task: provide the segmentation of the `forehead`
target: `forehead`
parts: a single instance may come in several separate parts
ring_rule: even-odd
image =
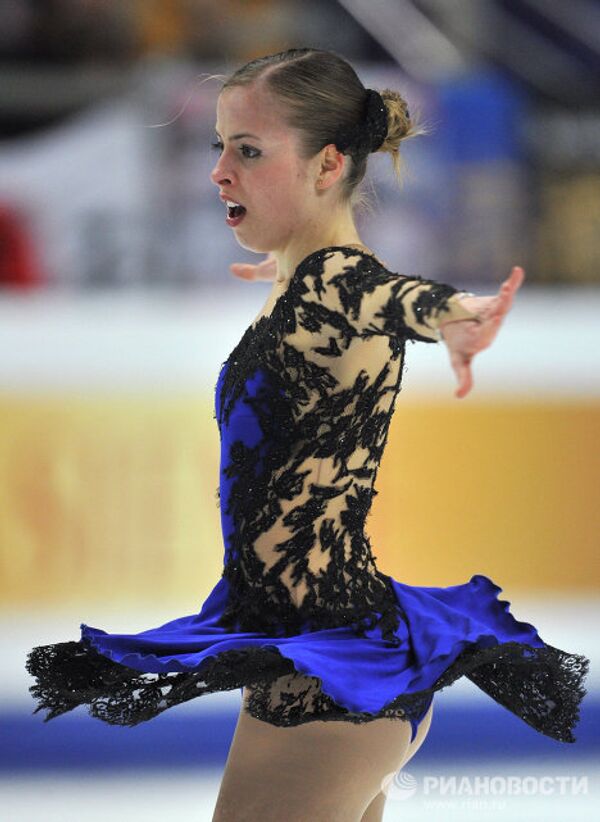
[[[291,138],[290,129],[284,123],[272,97],[259,87],[254,86],[234,87],[223,90],[218,97],[216,116],[216,128],[222,136],[240,132],[249,132],[265,139],[273,139],[282,140]]]

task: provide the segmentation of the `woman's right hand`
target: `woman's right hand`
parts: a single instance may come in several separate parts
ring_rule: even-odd
[[[275,282],[277,274],[277,262],[272,252],[269,252],[267,258],[263,261],[257,264],[235,263],[230,265],[230,269],[235,276],[241,279],[249,281],[266,281]]]

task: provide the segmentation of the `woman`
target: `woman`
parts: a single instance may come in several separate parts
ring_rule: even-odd
[[[472,390],[471,357],[491,344],[525,275],[517,266],[495,296],[475,297],[448,285],[390,271],[361,241],[352,215],[370,152],[390,152],[397,172],[400,140],[419,133],[400,94],[366,89],[347,62],[333,52],[299,48],[249,62],[223,84],[217,107],[217,162],[210,176],[227,208],[227,220],[242,247],[270,255],[262,266],[234,269],[240,276],[275,279],[266,304],[221,368],[214,396],[221,443],[220,501],[225,551],[225,571],[199,612],[135,635],[113,634],[82,624],[81,640],[36,648],[28,655],[28,669],[39,681],[30,690],[50,712],[46,721],[84,702],[92,715],[114,724],[136,725],[183,701],[217,690],[242,688],[243,701],[213,820],[381,820],[385,780],[413,756],[430,728],[434,693],[464,675],[539,732],[572,743],[589,660],[545,644],[532,624],[517,621],[497,595],[501,589],[483,574],[448,588],[408,586],[378,571],[364,527],[400,384],[406,341],[445,342],[458,381],[457,398]]]

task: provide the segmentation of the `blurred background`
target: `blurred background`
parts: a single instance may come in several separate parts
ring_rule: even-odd
[[[515,263],[525,268],[526,279],[494,345],[474,360],[474,390],[457,404],[454,377],[443,345],[409,344],[403,384],[379,477],[368,529],[380,569],[411,585],[455,585],[483,572],[499,584],[517,619],[533,623],[547,643],[592,659],[575,746],[542,737],[464,679],[437,696],[429,738],[406,769],[420,785],[411,799],[389,798],[384,820],[432,819],[432,800],[443,819],[588,819],[598,802],[599,759],[598,596],[600,389],[600,4],[595,0],[152,0],[0,0],[0,660],[0,817],[8,821],[184,818],[210,821],[240,704],[239,691],[203,697],[133,729],[108,727],[79,709],[45,725],[28,691],[25,655],[32,646],[79,639],[79,623],[131,634],[198,611],[222,571],[223,548],[217,499],[219,443],[213,405],[217,371],[264,303],[271,286],[236,279],[228,265],[264,259],[237,246],[209,175],[217,156],[211,151],[220,81],[207,75],[230,73],[251,58],[301,45],[333,49],[351,61],[366,86],[397,88],[433,131],[403,147],[405,185],[397,187],[389,157],[372,155],[366,185],[373,206],[356,216],[361,237],[394,271],[419,274],[481,294],[494,294]],[[529,794],[424,795],[423,778],[432,774],[467,776],[535,775],[551,779],[551,791],[534,782]],[[558,776],[577,780],[560,790]]]

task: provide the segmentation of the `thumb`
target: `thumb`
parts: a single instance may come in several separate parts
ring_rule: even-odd
[[[234,263],[229,266],[232,273],[237,277],[246,280],[252,280],[254,277],[254,272],[255,266],[250,264],[238,263]]]

